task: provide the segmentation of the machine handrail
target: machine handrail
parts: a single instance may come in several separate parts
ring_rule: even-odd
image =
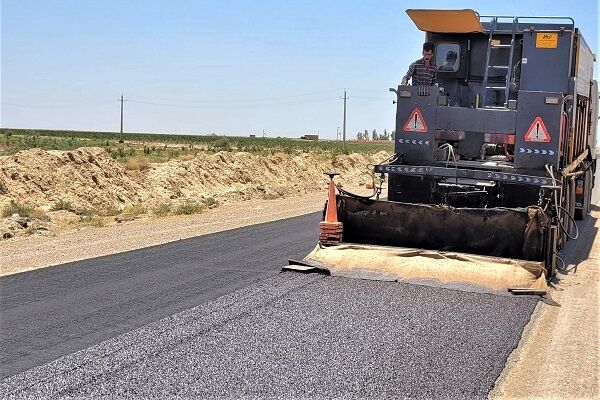
[[[573,31],[575,26],[574,20],[572,17],[560,16],[504,16],[478,15],[480,22],[482,21],[482,18],[488,18],[492,19],[490,23],[494,22],[497,23],[499,19],[511,19],[517,23],[515,27],[517,32],[520,32],[520,24],[524,24],[527,22],[519,22],[519,19],[530,19],[553,20],[566,20],[570,21],[570,29],[566,29],[562,30],[563,31]],[[513,33],[509,31],[504,32],[496,30],[495,33]],[[561,30],[556,30],[556,32],[560,32]],[[550,32],[549,30],[545,30],[543,31]]]
[[[573,18],[572,17],[552,16],[535,16],[531,17],[525,16],[517,16],[519,17],[515,17],[517,21],[517,30],[519,27],[519,21],[518,23],[519,18],[524,19],[539,19],[558,20],[568,20],[571,22],[570,31],[574,30],[575,22]]]

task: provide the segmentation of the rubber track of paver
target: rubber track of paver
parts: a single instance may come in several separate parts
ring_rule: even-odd
[[[95,398],[103,396],[114,398],[172,398],[176,397],[221,398],[469,398],[485,398],[503,368],[509,353],[515,348],[536,304],[536,299],[466,292],[390,282],[360,280],[311,274],[283,273],[233,293],[12,377],[0,382],[0,396],[10,398]]]

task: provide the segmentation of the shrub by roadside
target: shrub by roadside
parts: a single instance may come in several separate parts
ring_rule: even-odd
[[[172,208],[170,204],[166,203],[163,203],[153,208],[152,211],[153,215],[154,215],[159,217],[168,215],[172,212]]]
[[[70,202],[63,199],[60,199],[54,203],[50,210],[52,211],[67,210],[65,211],[75,212],[75,209]]]
[[[12,199],[9,204],[3,208],[0,215],[4,218],[5,217],[9,217],[15,214],[21,217],[31,217],[34,211],[33,207],[30,207],[26,205],[18,203]]]
[[[201,213],[204,207],[205,206],[194,201],[186,201],[178,206],[175,210],[175,214],[182,215],[190,215],[194,214]]]

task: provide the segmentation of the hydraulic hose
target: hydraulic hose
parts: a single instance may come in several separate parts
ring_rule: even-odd
[[[378,199],[381,192],[381,188],[383,180],[378,188],[375,184],[375,176],[374,172],[371,172],[372,183],[373,189],[373,193],[368,196],[355,194],[344,189],[340,186],[337,186],[338,191],[342,194],[352,197],[365,200],[372,199],[374,196]],[[392,164],[398,160],[402,155],[395,153],[382,162],[380,165]],[[367,167],[373,166],[372,164],[368,164]]]
[[[557,265],[556,268],[558,271],[565,272],[569,272],[569,270],[563,258],[561,257],[557,254],[556,257],[557,261],[560,261],[560,266]]]
[[[558,222],[561,229],[569,239],[576,240],[579,236],[579,231],[576,223],[574,218],[568,211],[558,204],[558,194],[556,190],[554,190],[554,196],[553,194],[554,204],[555,210]],[[575,229],[575,236],[573,236],[568,232],[564,226],[563,222],[560,217],[560,210],[563,210],[568,216],[572,222]],[[547,164],[546,163],[545,167],[553,182],[554,186],[557,186],[557,181],[553,174],[552,167]]]
[[[557,206],[559,210],[560,209],[564,211],[566,215],[568,215],[575,228],[575,236],[571,236],[569,232],[568,233],[561,222],[560,225],[563,231],[570,239],[574,240],[578,239],[579,235],[579,230],[576,224],[574,217],[565,209],[561,206]],[[560,219],[559,217],[559,221],[560,223]]]

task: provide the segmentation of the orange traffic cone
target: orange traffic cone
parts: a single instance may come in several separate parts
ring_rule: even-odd
[[[334,174],[330,174],[330,178],[328,198],[327,206],[324,221],[330,223],[334,223],[338,222],[337,215],[337,209],[335,191],[335,187],[333,178]]]
[[[324,221],[320,222],[320,227],[319,242],[325,246],[341,244],[342,240],[343,224],[337,220],[337,210],[334,179],[335,173],[325,173],[330,177],[328,201],[327,204]]]

